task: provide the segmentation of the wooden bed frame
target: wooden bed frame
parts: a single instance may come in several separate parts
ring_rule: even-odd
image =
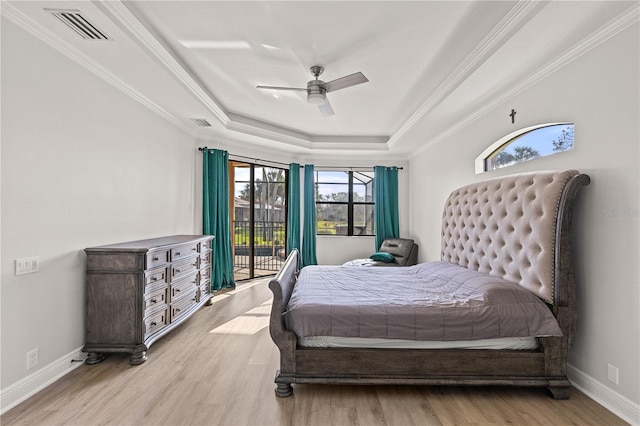
[[[468,385],[502,385],[547,387],[555,399],[568,399],[570,392],[570,383],[566,374],[567,353],[576,325],[575,289],[572,268],[571,243],[571,226],[574,201],[580,188],[590,183],[590,177],[573,171],[557,197],[553,241],[553,298],[547,304],[557,319],[564,336],[539,338],[540,348],[535,350],[402,349],[332,348],[310,348],[297,346],[297,336],[285,327],[283,315],[296,282],[299,253],[295,250],[291,252],[282,268],[269,285],[274,296],[270,320],[270,334],[280,353],[280,366],[275,379],[277,396],[286,397],[292,395],[294,383],[357,384]]]

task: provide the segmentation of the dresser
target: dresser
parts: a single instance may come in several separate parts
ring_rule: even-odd
[[[187,319],[203,305],[210,305],[212,296],[210,289],[212,236],[194,235],[177,235],[171,236],[86,248],[86,328],[84,352],[88,353],[85,364],[95,364],[102,361],[107,352],[131,352],[130,365],[143,364],[147,359],[147,351],[151,344]]]

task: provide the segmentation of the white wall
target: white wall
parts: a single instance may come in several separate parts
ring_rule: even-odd
[[[191,138],[114,88],[6,20],[2,20],[2,68],[1,187],[2,191],[1,254],[1,350],[3,410],[12,402],[7,388],[14,387],[41,368],[82,347],[84,340],[84,247],[179,233],[194,233],[193,190],[193,168],[196,152]],[[14,276],[14,259],[39,255],[41,268],[37,273]],[[34,369],[26,370],[26,352],[39,348],[39,365]]]
[[[441,208],[449,192],[457,186],[492,177],[526,171],[556,169],[577,169],[590,175],[593,183],[582,190],[574,217],[575,268],[579,306],[578,334],[568,356],[572,371],[582,386],[606,403],[617,400],[619,414],[627,408],[627,417],[639,422],[638,409],[640,398],[640,311],[639,272],[640,216],[639,83],[639,36],[638,23],[487,114],[456,134],[422,151],[411,158],[411,230],[421,244],[421,260],[437,260],[439,256]],[[575,146],[573,150],[478,176],[474,175],[474,158],[491,143],[518,128],[554,121],[571,121],[575,123]],[[607,379],[607,363],[616,366],[620,373],[619,386]],[[517,109],[516,125],[512,125],[508,115],[511,108]]]

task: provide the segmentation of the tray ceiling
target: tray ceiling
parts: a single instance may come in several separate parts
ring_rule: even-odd
[[[638,20],[637,2],[593,1],[546,2],[534,1],[333,1],[329,2],[161,1],[56,1],[2,2],[2,14],[67,55],[198,139],[274,147],[291,153],[406,156],[420,147],[435,142],[481,116],[484,109],[503,102]],[[307,103],[305,92],[258,90],[256,85],[306,87],[313,64],[326,68],[321,78],[326,81],[361,71],[369,82],[327,94],[336,115],[324,117],[313,104]],[[76,11],[107,36],[108,40],[93,40],[81,37],[51,11]],[[196,119],[206,120],[211,126],[201,126]]]

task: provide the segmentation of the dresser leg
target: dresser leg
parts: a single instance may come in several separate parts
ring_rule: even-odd
[[[91,365],[96,364],[102,362],[105,358],[105,356],[101,353],[93,352],[89,352],[87,357],[84,362],[87,365]]]
[[[138,353],[133,353],[129,361],[130,366],[131,365],[139,365],[147,361],[147,358],[146,351],[142,351]]]
[[[209,306],[213,305],[213,297],[212,294],[206,302],[205,302],[204,306]]]
[[[293,394],[293,388],[290,383],[277,383],[275,392],[277,396],[282,398],[287,397],[288,397]]]

